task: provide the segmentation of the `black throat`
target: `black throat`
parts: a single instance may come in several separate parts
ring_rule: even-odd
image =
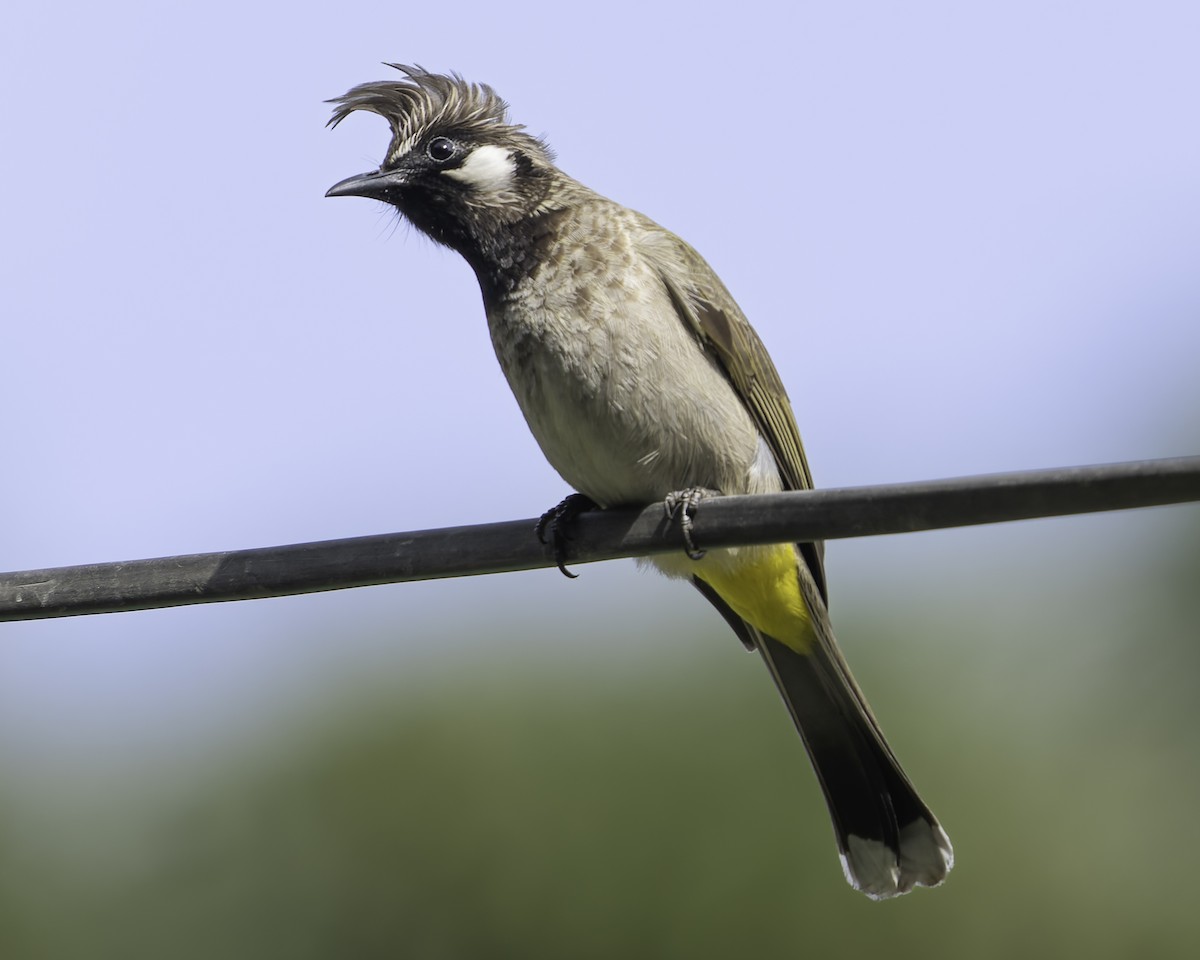
[[[405,218],[432,239],[453,249],[463,256],[477,275],[485,300],[490,301],[509,293],[528,277],[543,258],[566,210],[542,210],[536,213],[514,217],[511,210],[475,208],[466,211],[450,209],[457,204],[448,198],[426,194],[415,197],[406,197],[396,205]]]
[[[488,203],[486,195],[480,196],[440,178],[425,181],[388,198],[411,223],[434,240],[459,252],[475,271],[486,299],[502,296],[511,291],[534,270],[562,216],[562,210],[546,209],[555,205],[548,202],[553,190],[555,171],[535,165],[524,152],[514,151],[513,192],[502,202]]]

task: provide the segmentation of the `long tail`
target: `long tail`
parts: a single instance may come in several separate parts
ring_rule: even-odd
[[[907,778],[883,736],[879,726],[834,641],[823,606],[814,620],[816,638],[806,653],[800,653],[755,629],[736,615],[707,584],[697,580],[697,587],[719,610],[745,644],[760,651],[800,733],[817,774],[830,811],[844,871],[849,884],[876,900],[904,894],[918,885],[934,886],[942,882],[953,865],[953,851],[948,837]]]
[[[916,885],[933,886],[942,882],[954,863],[950,841],[901,768],[837,650],[821,643],[804,655],[760,633],[757,644],[802,737],[821,784],[832,817],[843,868],[849,883],[872,898],[882,899],[910,891]]]

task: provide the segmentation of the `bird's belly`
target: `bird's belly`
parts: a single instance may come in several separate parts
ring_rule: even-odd
[[[489,315],[497,355],[530,428],[549,462],[572,487],[604,506],[653,501],[674,490],[697,486],[733,493],[750,490],[752,469],[760,454],[757,428],[726,378],[675,316],[615,316],[598,323],[595,317],[533,311]]]

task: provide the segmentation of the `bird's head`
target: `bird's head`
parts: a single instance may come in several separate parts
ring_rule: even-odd
[[[331,101],[336,106],[329,125],[334,127],[354,111],[374,112],[388,121],[392,131],[392,140],[380,169],[344,179],[329,189],[326,196],[361,196],[389,202],[420,230],[472,259],[480,243],[509,225],[535,214],[544,203],[558,173],[546,144],[508,121],[506,103],[487,85],[469,83],[456,75],[439,75],[414,66],[387,64],[404,73],[406,80],[363,83]]]

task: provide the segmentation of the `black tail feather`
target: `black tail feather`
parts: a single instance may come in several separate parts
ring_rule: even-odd
[[[952,864],[952,848],[942,828],[916,792],[880,733],[877,723],[839,655],[824,644],[815,644],[810,652],[803,655],[769,637],[759,636],[759,648],[805,743],[828,803],[845,872],[850,883],[870,896],[883,898],[907,892],[917,885],[935,885],[943,881]]]
[[[844,872],[851,885],[873,898],[881,899],[904,893],[918,885],[937,886],[953,865],[953,853],[948,837],[916,792],[892,752],[834,640],[824,609],[812,589],[805,592],[810,608],[817,607],[812,645],[803,654],[764,634],[737,616],[712,588],[697,579],[696,586],[734,628],[742,642],[759,650],[801,735],[824,792],[833,823]]]

